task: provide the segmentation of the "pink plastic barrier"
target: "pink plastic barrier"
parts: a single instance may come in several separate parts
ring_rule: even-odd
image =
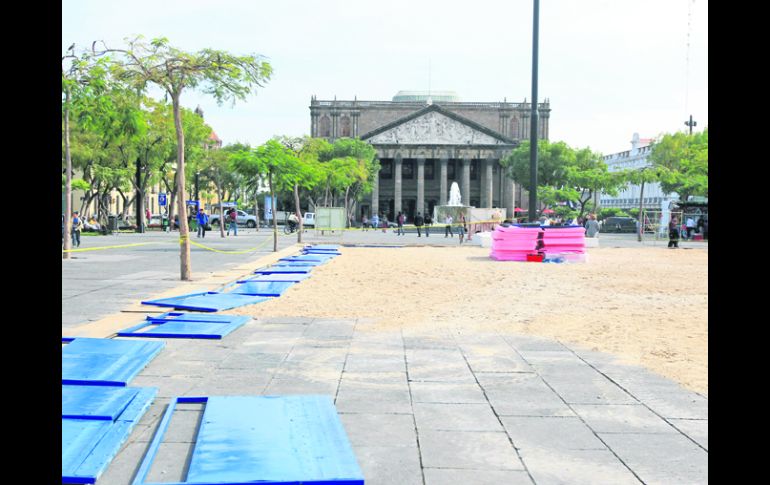
[[[492,248],[490,253],[490,257],[497,260],[514,261],[526,261],[526,255],[535,252],[537,245],[538,235],[542,230],[538,228],[511,226],[507,227],[497,226],[492,233]]]
[[[490,257],[497,260],[514,261],[526,261],[527,254],[537,253],[538,234],[543,233],[542,237],[544,246],[540,251],[544,252],[547,256],[561,254],[569,257],[570,261],[585,261],[584,257],[577,256],[585,254],[585,229],[580,226],[554,227],[524,227],[514,226],[504,227],[498,226],[492,233],[492,245]]]
[[[566,227],[546,227],[544,232],[543,239],[544,246],[543,250],[547,256],[558,253],[585,254],[585,229],[580,226],[568,226]]]

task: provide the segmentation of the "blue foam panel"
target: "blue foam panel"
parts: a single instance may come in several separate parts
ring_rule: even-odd
[[[203,292],[201,293],[194,293],[175,297],[144,301],[141,302],[142,304],[188,310],[207,312],[214,312],[258,303],[263,301],[267,298],[261,297],[229,293],[209,292]]]
[[[275,273],[271,274],[262,274],[245,279],[236,281],[237,283],[241,283],[257,281],[262,282],[300,282],[310,277],[310,274],[284,273]]]
[[[142,370],[165,346],[164,342],[141,341],[87,338],[76,338],[62,348],[62,385],[71,385],[126,386],[127,382]]]
[[[305,246],[305,249],[332,250],[337,250],[339,249],[339,245],[324,244],[318,244],[316,245],[311,245]]]
[[[364,479],[331,398],[327,396],[302,395],[298,396],[233,396],[208,398],[189,466],[185,483],[227,485],[253,483],[276,484],[317,484],[364,485]],[[170,405],[132,485],[141,485],[149,470],[177,400]],[[177,402],[191,402],[197,398],[180,398]]]
[[[277,274],[304,274],[309,273],[312,268],[308,267],[283,267],[271,266],[269,267],[261,268],[253,272],[256,274]]]
[[[137,388],[123,387],[89,386],[77,385],[62,385],[62,418],[84,419],[114,421],[124,410],[141,389]]]
[[[232,289],[232,293],[274,297],[278,297],[291,286],[295,284],[294,282],[255,281],[250,281],[238,285]]]
[[[305,261],[279,261],[275,263],[274,262],[273,267],[295,267],[299,268],[306,267],[310,267],[311,268],[322,264],[321,262]]]
[[[167,312],[159,315],[150,315],[146,317],[147,320],[156,323],[179,322],[195,322],[230,323],[234,323],[244,318],[248,321],[248,317],[245,317],[233,315],[217,315],[209,313],[203,313]]]
[[[167,320],[163,321],[149,320],[135,326],[118,331],[118,335],[128,337],[161,338],[219,339],[229,334],[249,321],[251,317],[243,316],[228,316],[228,322],[186,321]]]
[[[122,398],[115,398],[110,406],[112,412],[118,408],[123,408],[113,420],[104,420],[69,418],[62,418],[62,483],[95,483],[98,478],[118,452],[133,428],[149,407],[157,392],[157,388],[137,388],[135,393],[129,398],[127,393]],[[91,413],[96,409],[86,406],[81,412]],[[107,389],[97,389],[102,392]]]
[[[283,258],[280,258],[279,261],[290,261],[288,262],[297,261],[304,261],[321,262],[325,262],[333,257],[329,255],[312,255],[302,254],[300,255],[291,256]]]

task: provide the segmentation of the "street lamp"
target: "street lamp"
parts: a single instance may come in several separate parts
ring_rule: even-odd
[[[694,122],[691,114],[688,121],[685,121],[684,124],[689,127],[689,134],[692,135],[692,130],[693,126],[697,126],[697,122],[695,120]]]

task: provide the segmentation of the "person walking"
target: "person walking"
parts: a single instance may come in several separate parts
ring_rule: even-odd
[[[686,226],[687,232],[686,239],[692,239],[695,233],[696,226],[696,222],[691,216],[687,218],[686,222]]]
[[[376,232],[376,230],[379,226],[379,215],[376,213],[372,215],[371,221],[371,225],[372,229]]]
[[[227,234],[229,237],[231,229],[237,237],[237,212],[235,208],[231,208],[230,212],[228,214],[229,221],[229,225],[227,230]]]
[[[678,221],[676,217],[673,217],[669,224],[669,239],[668,248],[679,248],[678,244],[680,235],[680,230]]]
[[[205,212],[203,208],[200,208],[197,217],[198,228],[197,233],[197,237],[205,238],[206,227],[209,221],[209,216]]]
[[[453,236],[452,228],[451,226],[453,222],[453,219],[451,215],[447,214],[445,218],[445,222],[446,226],[445,229],[445,238],[449,236],[449,235]]]
[[[460,246],[463,243],[464,237],[466,231],[465,220],[464,215],[461,215],[461,219],[459,224],[457,228],[459,238],[459,242]]]
[[[595,214],[589,214],[588,218],[585,224],[585,233],[586,237],[592,238],[596,237],[599,231],[599,225],[596,219]]]
[[[418,235],[418,237],[421,237],[421,228],[423,224],[424,221],[422,216],[420,212],[418,212],[414,220],[414,224],[416,228]]]
[[[362,229],[364,232],[368,230],[367,229],[369,222],[367,216],[364,214],[362,217]]]
[[[403,227],[404,219],[404,215],[400,212],[398,212],[396,220],[397,226],[397,235],[404,235]]]
[[[72,244],[73,247],[79,247],[81,240],[81,231],[83,227],[83,220],[79,215],[79,211],[74,211],[73,215],[72,224],[71,234]]]
[[[429,237],[429,231],[430,227],[432,224],[432,218],[430,214],[426,213],[424,220],[425,227],[426,237]]]

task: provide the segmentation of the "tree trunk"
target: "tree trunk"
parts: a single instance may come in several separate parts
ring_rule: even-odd
[[[256,220],[256,231],[258,232],[259,231],[260,223],[259,210],[258,193],[256,189],[255,192],[255,196],[254,209]]]
[[[71,250],[72,211],[71,201],[72,197],[72,163],[70,149],[69,111],[70,101],[70,91],[67,87],[65,95],[64,126],[65,130],[65,157],[66,161],[65,190],[65,210],[63,252],[63,259],[70,259],[70,255],[69,250]]]
[[[277,239],[278,235],[277,228],[276,205],[275,197],[273,189],[272,178],[272,170],[268,171],[269,180],[269,184],[271,196],[271,209],[273,226],[274,246],[274,252],[277,252]]]
[[[294,188],[295,212],[298,219],[298,237],[297,242],[300,243],[302,242],[303,222],[303,218],[301,212],[299,194],[298,188],[298,184],[295,183]]]
[[[638,242],[642,242],[643,234],[644,230],[643,211],[643,197],[645,181],[643,177],[641,181],[640,198],[639,213],[638,217],[639,219]]]
[[[180,243],[180,274],[181,280],[186,281],[191,280],[190,244],[185,201],[185,176],[184,153],[184,136],[181,118],[180,98],[180,93],[176,93],[172,95],[172,101],[177,141],[177,161],[178,165],[176,175],[177,185],[179,192],[177,202],[177,207],[179,215]]]
[[[347,187],[345,191],[344,202],[345,213],[347,224],[347,228],[351,228],[351,221],[350,212],[348,209],[348,199],[349,187]]]
[[[224,194],[220,184],[217,183],[216,186],[218,194],[219,202],[219,211],[220,215],[219,220],[220,234],[221,238],[225,238],[225,227],[224,229],[225,220],[223,204],[223,196]]]

